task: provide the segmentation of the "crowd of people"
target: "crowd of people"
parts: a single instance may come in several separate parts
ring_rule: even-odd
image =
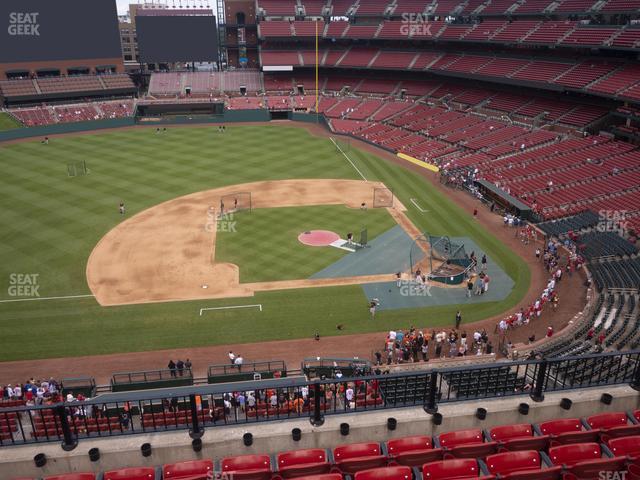
[[[59,382],[51,378],[48,380],[38,380],[31,378],[23,383],[15,384],[8,384],[3,387],[2,392],[2,402],[18,402],[30,406],[55,403],[61,401],[61,388]]]
[[[375,366],[385,365],[427,362],[431,358],[463,357],[469,355],[493,354],[493,345],[486,330],[480,328],[469,335],[465,330],[454,329],[437,331],[434,329],[425,333],[412,326],[408,331],[392,330],[387,334],[384,349],[375,353]],[[456,316],[456,326],[460,325],[462,318],[459,311]]]

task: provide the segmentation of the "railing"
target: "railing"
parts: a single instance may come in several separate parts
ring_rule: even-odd
[[[196,386],[174,387],[151,391],[147,390],[104,394],[87,401],[0,409],[0,446],[57,441],[61,441],[64,449],[73,449],[81,439],[182,430],[189,430],[189,435],[194,438],[201,436],[205,429],[225,425],[254,424],[272,420],[304,419],[321,426],[325,416],[419,406],[431,414],[436,413],[439,404],[486,398],[529,395],[533,401],[543,401],[545,393],[592,387],[626,384],[640,390],[640,350],[562,358],[512,362],[500,362],[488,365],[467,366],[416,372],[309,381],[296,378],[288,378]]]

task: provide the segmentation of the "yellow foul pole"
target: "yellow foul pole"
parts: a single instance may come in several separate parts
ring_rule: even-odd
[[[318,86],[319,88],[318,81],[318,69],[319,65],[318,58],[318,22],[316,19],[315,24],[315,107],[316,113],[318,116],[319,91]]]

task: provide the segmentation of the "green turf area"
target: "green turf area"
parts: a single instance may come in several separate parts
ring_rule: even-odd
[[[22,127],[18,121],[8,114],[4,112],[0,112],[0,131],[8,130]]]
[[[9,294],[11,273],[37,274],[40,297],[90,294],[85,277],[86,260],[97,241],[121,220],[117,206],[121,199],[126,202],[128,216],[167,200],[193,192],[251,181],[293,178],[361,178],[327,138],[313,137],[305,129],[273,125],[251,126],[230,126],[224,135],[216,133],[216,127],[169,128],[166,133],[156,134],[154,129],[123,130],[52,139],[48,146],[36,141],[0,146],[1,187],[0,212],[0,300],[15,300]],[[379,312],[373,322],[368,319],[366,299],[359,286],[258,293],[250,303],[263,303],[264,311],[228,310],[198,316],[199,308],[248,303],[243,299],[235,299],[102,308],[92,298],[0,303],[0,361],[174,348],[311,336],[316,330],[322,335],[340,334],[334,328],[338,320],[347,326],[343,333],[385,330],[389,328],[450,324],[459,305]],[[465,322],[489,317],[516,305],[529,287],[529,272],[524,262],[458,207],[417,174],[352,146],[348,155],[368,179],[383,181],[409,209],[407,214],[420,229],[436,235],[471,236],[514,279],[516,286],[506,301],[463,307]],[[67,163],[86,159],[89,176],[67,177]],[[411,197],[430,210],[424,216],[408,201]]]
[[[369,209],[365,211],[344,206],[312,206],[301,207],[259,209],[252,212],[241,212],[234,216],[235,225],[226,232],[222,231],[217,234],[216,245],[216,262],[232,262],[240,267],[240,282],[245,283],[280,280],[303,279],[332,264],[349,252],[335,248],[321,248],[305,246],[296,239],[300,233],[309,230],[327,230],[336,232],[346,239],[346,232],[353,232],[357,241],[362,225],[367,227],[369,241],[394,226],[395,222],[385,209]]]

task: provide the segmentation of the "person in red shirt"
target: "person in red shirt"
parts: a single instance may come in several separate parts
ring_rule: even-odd
[[[554,332],[553,327],[551,326],[549,326],[547,330],[546,337],[548,338],[552,336]]]

